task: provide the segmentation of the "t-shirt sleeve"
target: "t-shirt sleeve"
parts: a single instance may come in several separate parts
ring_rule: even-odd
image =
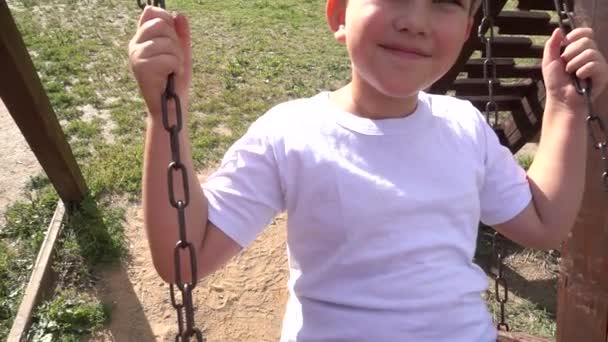
[[[509,149],[501,145],[496,134],[490,126],[483,120],[481,124],[483,133],[482,141],[485,140],[485,155],[484,159],[485,167],[485,175],[480,195],[481,207],[481,221],[487,225],[494,225],[506,222],[518,215],[530,203],[532,196],[526,173],[524,169],[520,166]]]
[[[249,129],[246,134],[233,144],[224,155],[220,168],[208,178],[202,186],[205,195],[209,203],[209,220],[227,235],[242,247],[246,247],[254,241],[257,236],[272,220],[278,213],[284,210],[284,202],[275,155],[266,130],[258,120]]]

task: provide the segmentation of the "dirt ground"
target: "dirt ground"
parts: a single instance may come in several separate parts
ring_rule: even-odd
[[[5,224],[4,213],[8,205],[19,199],[24,199],[23,189],[30,177],[40,172],[41,168],[38,162],[8,111],[0,99],[0,137],[2,141],[0,144],[0,160],[3,164],[0,168],[0,230]]]
[[[196,322],[203,332],[206,341],[278,341],[287,295],[286,283],[288,278],[286,250],[285,216],[276,219],[259,237],[252,246],[235,258],[225,267],[195,287]],[[100,271],[99,297],[105,302],[112,305],[112,319],[107,329],[94,335],[90,341],[174,341],[177,328],[175,312],[171,305],[168,287],[156,274],[152,264],[144,232],[142,210],[134,206],[130,211],[126,232],[130,246],[130,256],[128,262]]]

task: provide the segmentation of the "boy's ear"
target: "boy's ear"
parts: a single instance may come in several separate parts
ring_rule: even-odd
[[[334,34],[335,39],[340,43],[344,43],[346,38],[345,35],[345,30],[346,2],[348,0],[327,0],[326,12],[328,24],[329,24],[330,28]]]

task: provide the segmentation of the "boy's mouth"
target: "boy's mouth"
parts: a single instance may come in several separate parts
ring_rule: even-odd
[[[384,49],[388,52],[395,55],[399,56],[403,58],[427,58],[432,56],[421,49],[403,46],[404,45],[382,44],[378,45]]]

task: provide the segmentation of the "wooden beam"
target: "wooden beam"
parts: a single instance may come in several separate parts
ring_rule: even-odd
[[[608,193],[604,192],[600,178],[603,168],[598,152],[589,144],[588,151],[585,192],[582,207],[572,233],[562,249],[561,275],[558,293],[557,342],[583,341],[588,342],[608,342]],[[577,0],[574,5],[577,16],[594,28],[596,40],[605,56],[608,56],[608,24],[605,19],[608,15],[608,2],[603,0]],[[607,91],[595,105],[595,112],[606,119],[608,115]]]
[[[43,87],[5,0],[0,0],[0,96],[25,138],[59,195],[65,202],[78,201],[82,199],[87,191],[86,184]]]
[[[63,203],[59,201],[52,219],[49,226],[46,237],[41,247],[21,303],[8,337],[8,342],[16,342],[25,341],[31,322],[32,315],[39,302],[44,299],[49,295],[52,288],[52,272],[51,267],[54,251],[54,247],[61,231],[65,210]]]

